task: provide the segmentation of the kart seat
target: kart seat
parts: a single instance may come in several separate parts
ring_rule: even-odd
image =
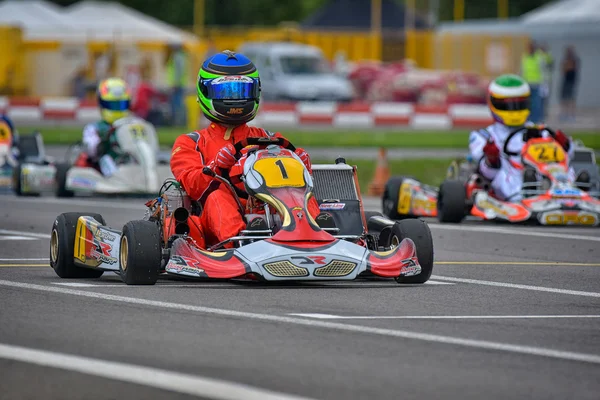
[[[29,162],[39,164],[43,164],[47,162],[47,158],[45,153],[45,149],[42,136],[40,132],[35,132],[28,135],[20,135],[17,147],[19,151],[19,161],[24,162]]]

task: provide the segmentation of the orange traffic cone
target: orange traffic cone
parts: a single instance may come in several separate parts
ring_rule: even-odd
[[[374,176],[368,188],[368,194],[372,196],[379,196],[383,194],[385,186],[390,177],[390,172],[387,159],[387,153],[385,148],[380,148],[379,153],[376,170],[375,171]]]

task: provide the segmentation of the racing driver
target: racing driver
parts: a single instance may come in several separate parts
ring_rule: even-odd
[[[521,165],[520,157],[511,157],[510,161],[501,157],[501,152],[510,133],[520,128],[524,130],[533,125],[527,121],[530,113],[529,107],[530,87],[522,78],[516,75],[507,74],[498,77],[489,84],[488,91],[488,106],[496,122],[486,128],[471,132],[469,140],[469,148],[471,157],[479,162],[479,172],[486,178],[491,181],[491,187],[499,198],[506,201],[517,201],[521,199],[520,193],[523,181],[523,172],[514,165]],[[570,139],[561,131],[556,130],[556,139],[572,158],[573,146]],[[520,153],[525,143],[522,135],[514,135],[507,147],[508,151]],[[528,177],[526,174],[525,179],[534,181],[536,177]],[[584,181],[585,177],[581,173],[578,181]],[[546,136],[548,132],[544,130],[542,134]]]
[[[267,229],[264,220],[259,216],[246,224],[238,211],[238,206],[230,190],[218,181],[202,172],[206,165],[218,175],[227,175],[229,171],[237,162],[233,144],[246,138],[255,137],[283,137],[278,133],[272,133],[263,129],[248,126],[247,123],[255,118],[258,110],[261,91],[259,73],[252,61],[242,54],[227,50],[216,54],[205,60],[198,73],[197,86],[197,100],[204,115],[211,123],[207,128],[179,136],[174,143],[170,164],[173,175],[192,199],[199,201],[203,208],[201,217],[193,216],[195,224],[190,224],[190,235],[199,243],[215,244],[237,235],[245,228],[252,229]],[[305,150],[297,148],[295,152],[311,173],[311,158]],[[320,212],[314,197],[310,205],[310,213],[316,218]],[[193,228],[199,221],[203,236]]]
[[[126,83],[121,78],[109,78],[100,82],[97,89],[97,98],[101,116],[101,120],[97,122],[88,124],[84,127],[83,134],[83,141],[86,158],[83,163],[88,164],[100,170],[104,176],[111,176],[117,169],[115,159],[120,153],[116,144],[115,137],[111,134],[114,130],[113,124],[118,120],[127,116],[130,114],[130,94]]]

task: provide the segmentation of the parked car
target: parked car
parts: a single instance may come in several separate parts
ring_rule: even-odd
[[[238,50],[252,60],[260,71],[263,98],[269,100],[312,101],[351,101],[354,97],[354,91],[352,83],[346,78],[335,74],[322,52],[318,47],[303,44],[284,42],[249,42],[241,46]]]

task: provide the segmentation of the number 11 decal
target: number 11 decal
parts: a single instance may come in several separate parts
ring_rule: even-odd
[[[280,169],[282,176],[283,179],[288,179],[288,175],[286,170],[283,164],[282,160],[277,160],[275,163]]]

